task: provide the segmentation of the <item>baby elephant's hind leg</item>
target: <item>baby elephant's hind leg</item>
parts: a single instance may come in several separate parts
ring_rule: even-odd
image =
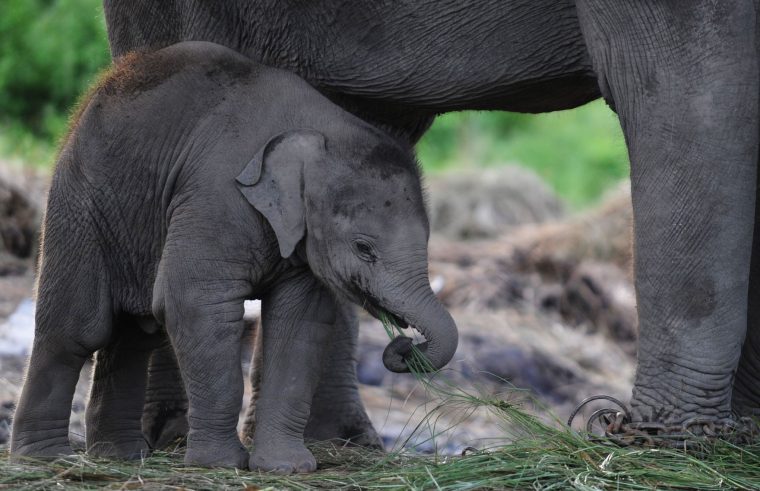
[[[356,369],[356,348],[359,324],[355,308],[351,304],[342,303],[337,306],[337,315],[333,327],[329,353],[325,354],[325,364],[320,381],[312,402],[310,415],[304,431],[304,439],[314,441],[335,441],[340,444],[346,443],[378,450],[383,450],[382,442],[371,422],[360,397]],[[250,373],[252,392],[243,429],[244,441],[252,441],[255,429],[256,417],[256,406],[261,385],[262,357],[261,328],[258,326],[254,342],[254,353]]]
[[[256,427],[253,440],[254,446],[249,466],[253,470],[273,471],[284,474],[315,471],[317,464],[315,458],[304,444],[304,430],[310,414],[312,400],[321,376],[323,362],[331,341],[336,317],[334,299],[331,293],[308,273],[304,272],[272,287],[262,301],[263,367],[261,376],[262,384],[256,410]]]
[[[356,367],[356,349],[359,326],[356,310],[352,305],[344,303],[338,305],[336,321],[328,359],[312,403],[310,418],[305,430],[305,439],[318,441],[335,440],[369,448],[383,450],[383,445],[365,410],[359,394]]]
[[[188,431],[188,424],[187,415],[188,403],[183,382],[172,347],[165,335],[160,346],[153,351],[150,360],[148,372],[148,385],[146,391],[144,409],[142,417],[142,429],[145,437],[152,449],[162,449],[172,444],[178,444],[186,438]]]
[[[107,346],[97,352],[91,392],[86,413],[86,440],[88,453],[95,456],[128,460],[141,458],[148,454],[149,447],[143,435],[141,422],[143,411],[148,362],[151,352],[161,340],[160,334],[149,334],[142,329],[146,322],[154,322],[124,315],[116,321],[113,339]]]
[[[12,459],[17,460],[27,457],[48,459],[72,454],[68,433],[73,397],[82,367],[93,352],[106,344],[111,332],[112,314],[108,289],[98,279],[99,264],[91,259],[89,264],[65,268],[65,258],[50,256],[44,258],[39,285],[34,344],[24,384],[13,422],[10,451]]]

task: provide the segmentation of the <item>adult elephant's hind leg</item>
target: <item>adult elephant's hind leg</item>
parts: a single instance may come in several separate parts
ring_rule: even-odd
[[[141,422],[147,375],[148,359],[157,342],[157,334],[149,334],[142,329],[142,324],[134,317],[125,315],[116,320],[113,338],[106,347],[97,352],[91,392],[86,411],[86,436],[87,452],[94,456],[131,460],[147,456],[150,447],[143,436]]]
[[[756,198],[755,223],[750,274],[750,282],[748,300],[748,315],[747,332],[733,386],[732,410],[737,416],[745,416],[760,417],[760,411],[760,199]]]
[[[758,124],[758,66],[755,54],[755,8],[752,1],[740,0],[682,2],[590,0],[578,0],[579,19],[605,95],[613,100],[623,127],[630,153],[635,229],[636,284],[640,325],[638,364],[632,398],[633,419],[682,424],[695,417],[713,419],[730,418],[732,383],[746,329],[749,274],[754,215]]]
[[[733,386],[733,393],[732,408],[735,415],[742,417],[747,416],[760,417],[760,175],[756,188],[755,218],[748,301],[748,313],[747,332]],[[756,33],[757,37],[755,58],[760,60],[760,22],[756,22]],[[756,12],[760,13],[760,6],[756,6]],[[760,141],[760,133],[757,140]],[[757,165],[760,166],[760,158]]]

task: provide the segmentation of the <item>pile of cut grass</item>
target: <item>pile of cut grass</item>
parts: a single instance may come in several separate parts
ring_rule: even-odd
[[[0,464],[0,489],[122,489],[185,489],[189,490],[234,489],[398,489],[622,489],[682,489],[705,490],[728,489],[760,490],[760,446],[738,447],[725,443],[716,444],[697,456],[676,450],[626,449],[592,443],[569,431],[541,429],[542,433],[528,436],[512,444],[459,457],[406,455],[402,453],[383,454],[362,449],[340,448],[324,445],[312,447],[321,468],[314,474],[283,476],[231,470],[186,468],[182,464],[181,454],[160,452],[140,462],[131,463],[97,460],[79,456],[46,464],[9,464],[6,455]]]
[[[609,489],[624,490],[669,489],[707,490],[726,489],[760,490],[760,445],[739,447],[726,442],[705,443],[698,452],[666,449],[622,448],[587,439],[560,424],[554,426],[543,422],[499,398],[469,393],[456,387],[440,374],[424,375],[425,360],[418,351],[413,354],[415,374],[434,402],[426,421],[434,422],[437,408],[456,406],[467,408],[486,408],[502,420],[511,443],[468,453],[462,456],[421,455],[402,450],[389,453],[380,453],[365,449],[320,444],[311,446],[319,464],[319,470],[313,474],[286,476],[232,470],[187,468],[182,465],[182,452],[159,452],[139,462],[128,463],[93,459],[80,455],[46,464],[31,462],[23,464],[9,464],[6,450],[0,449],[0,489],[182,489],[186,490],[265,489],[524,489]],[[388,334],[393,337],[395,327],[385,321]]]

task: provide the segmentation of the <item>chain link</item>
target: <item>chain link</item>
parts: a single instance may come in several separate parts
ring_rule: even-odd
[[[704,444],[718,440],[727,441],[733,444],[750,444],[760,440],[760,427],[754,419],[746,417],[735,419],[730,418],[716,419],[701,417],[691,418],[680,424],[669,425],[655,422],[632,422],[630,416],[630,410],[621,402],[613,397],[601,395],[587,398],[573,411],[568,420],[568,426],[572,427],[573,422],[583,407],[594,401],[605,400],[615,403],[620,409],[606,408],[598,409],[588,418],[585,429],[589,439],[603,443],[610,443],[625,447],[630,446],[638,446],[692,450],[697,450]],[[594,424],[599,424],[604,430],[604,436],[595,435],[593,431]]]

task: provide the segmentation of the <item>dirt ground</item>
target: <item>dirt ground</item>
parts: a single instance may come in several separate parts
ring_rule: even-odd
[[[432,204],[439,216],[430,245],[430,281],[458,323],[461,337],[457,355],[441,376],[461,389],[477,394],[497,395],[510,402],[521,401],[544,420],[564,419],[585,396],[602,393],[626,400],[630,392],[635,362],[636,319],[633,288],[630,275],[630,196],[623,185],[610,194],[598,206],[575,216],[565,214],[558,199],[536,177],[525,176],[525,171],[506,168],[498,175],[483,176],[489,181],[520,182],[510,188],[511,201],[503,199],[503,187],[485,185],[472,176],[459,180],[450,176],[428,178]],[[436,450],[456,454],[469,445],[482,449],[508,437],[502,422],[486,412],[445,403],[432,420],[424,417],[442,401],[439,396],[427,392],[412,376],[392,374],[383,368],[380,356],[389,339],[379,322],[363,315],[358,360],[361,393],[372,420],[389,449],[405,444],[426,452]],[[0,253],[0,346],[14,346],[18,349],[0,350],[0,445],[7,438],[13,407],[21,385],[28,339],[34,325],[17,308],[29,310],[33,296],[35,247],[24,246],[25,227],[33,231],[36,242],[48,175],[0,162],[0,231],[4,240]],[[73,406],[72,435],[76,440],[83,435],[82,416],[86,398],[90,367],[85,367]],[[456,220],[446,222],[439,215],[456,212]]]

